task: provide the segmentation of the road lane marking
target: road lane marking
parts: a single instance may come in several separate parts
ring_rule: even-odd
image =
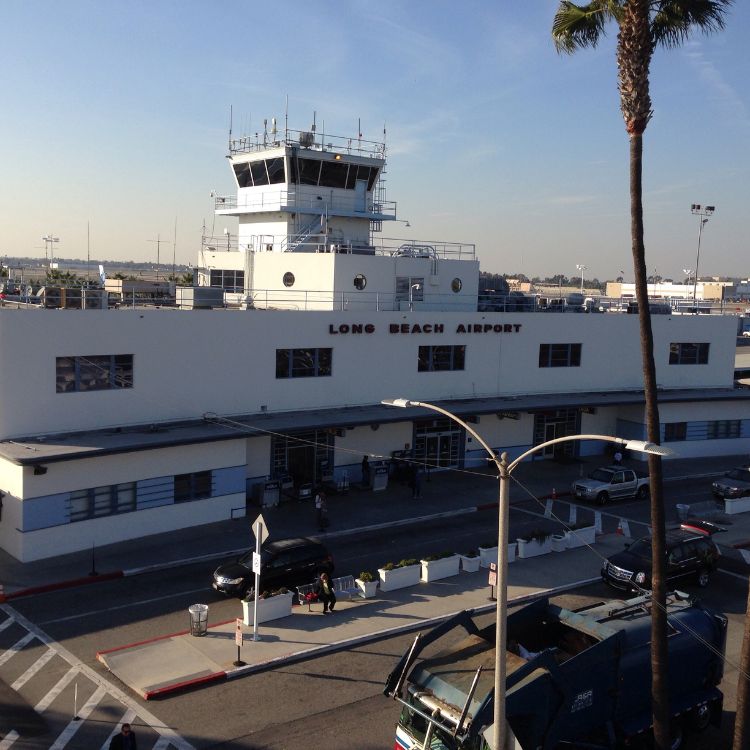
[[[207,588],[204,586],[200,588],[173,594],[165,595],[124,604],[86,612],[74,615],[42,621],[39,624],[43,626],[73,620],[77,620],[86,617],[95,616],[122,609],[128,609],[142,605],[162,601],[170,598],[174,598],[191,594],[206,592]]]
[[[35,711],[41,714],[49,707],[58,695],[62,692],[78,673],[78,671],[75,667],[71,667],[66,674],[61,677],[57,684],[47,693],[35,707]]]
[[[194,746],[184,739],[145,708],[141,707],[125,693],[102,677],[59,643],[53,640],[46,632],[42,630],[16,610],[7,604],[0,604],[0,610],[11,616],[24,628],[28,631],[34,633],[39,640],[50,648],[55,650],[58,655],[72,667],[69,671],[60,681],[67,680],[66,685],[77,673],[82,673],[95,684],[102,687],[116,700],[125,706],[134,710],[137,714],[150,728],[161,736],[166,737],[176,750],[195,750]],[[37,712],[41,713],[39,706],[48,707],[56,695],[48,699],[49,693],[36,708]]]
[[[4,631],[8,627],[15,622],[15,618],[13,616],[9,616],[5,621],[0,624],[0,632]]]
[[[161,737],[156,743],[151,750],[166,750],[170,743],[165,737]]]
[[[100,685],[94,692],[89,699],[81,708],[76,717],[72,719],[51,746],[49,750],[63,750],[68,743],[96,707],[102,698],[106,695],[106,689]]]
[[[132,724],[137,716],[136,711],[132,708],[128,708],[123,715],[120,720],[115,726],[99,750],[109,750],[112,739],[120,730],[121,726],[124,724]]]
[[[15,730],[11,730],[0,743],[0,750],[6,750],[12,746],[16,739],[19,739],[20,735]]]
[[[17,691],[20,689],[55,656],[54,650],[48,648],[28,669],[11,684],[11,688]]]
[[[34,634],[29,632],[24,636],[15,644],[5,651],[0,657],[0,667],[4,664],[17,653],[25,647],[30,641],[34,639]]]

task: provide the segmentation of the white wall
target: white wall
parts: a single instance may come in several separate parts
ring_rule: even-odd
[[[421,312],[407,313],[342,312],[121,310],[117,311],[19,310],[0,308],[0,336],[5,350],[17,355],[0,359],[0,439],[13,437],[202,417],[203,413],[234,414],[280,411],[373,404],[394,395],[421,400],[433,400],[527,394],[642,389],[637,316]],[[736,321],[724,316],[656,316],[654,327],[658,384],[666,388],[732,388]],[[134,389],[59,394],[55,392],[55,357],[61,355],[134,354]],[[333,347],[333,375],[329,377],[278,380],[274,374],[277,348]],[[417,372],[419,345],[466,344],[466,370],[458,372]],[[538,368],[539,343],[583,343],[582,366],[571,368]],[[669,344],[675,341],[711,341],[709,365],[668,366]],[[457,333],[457,327],[477,324],[521,326],[511,333]],[[374,324],[373,334],[333,334],[340,323]],[[390,333],[392,326],[442,325],[443,333]]]

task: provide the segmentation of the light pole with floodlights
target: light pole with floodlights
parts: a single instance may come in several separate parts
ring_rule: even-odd
[[[512,471],[526,458],[534,453],[556,444],[576,440],[595,440],[614,443],[623,446],[628,450],[665,456],[672,455],[672,451],[649,442],[595,434],[583,434],[560,437],[534,446],[509,463],[507,453],[503,452],[500,457],[472,427],[456,415],[434,404],[401,398],[381,400],[381,404],[403,408],[419,407],[434,411],[447,417],[463,427],[484,449],[499,471],[498,526],[498,554],[496,600],[495,673],[493,707],[493,750],[504,750],[506,733],[505,702],[506,660],[500,656],[505,653],[507,642],[506,624],[507,616],[507,594],[509,481]]]
[[[693,293],[694,311],[697,315],[697,285],[699,264],[702,230],[708,219],[715,211],[715,206],[704,206],[700,204],[691,204],[691,212],[700,217],[699,224],[699,231],[694,279],[694,289]]]
[[[587,270],[587,266],[586,266],[582,264],[578,264],[577,263],[576,268],[581,274],[581,296],[583,296],[584,288],[584,271]]]

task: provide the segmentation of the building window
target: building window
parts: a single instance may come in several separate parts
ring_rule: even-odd
[[[176,475],[174,478],[174,503],[187,502],[211,497],[212,491],[212,473],[210,470],[186,474]]]
[[[304,349],[288,349],[276,350],[276,378],[284,378],[315,377],[328,376],[332,375],[332,348],[306,348]]]
[[[117,484],[79,490],[71,492],[68,509],[70,523],[94,518],[119,514],[136,510],[136,486],[135,482]]]
[[[726,439],[739,438],[741,435],[741,420],[717,420],[707,422],[707,439]]]
[[[568,344],[541,344],[539,352],[539,367],[579,367],[581,362],[581,351],[582,345],[579,343],[570,343]]]
[[[362,273],[355,275],[353,282],[354,287],[358,290],[362,290],[366,287],[367,281],[366,277]]]
[[[451,371],[464,370],[465,362],[465,345],[457,346],[420,346],[418,354],[418,372],[445,371]]]
[[[670,343],[669,365],[680,365],[707,364],[709,355],[709,343]]]
[[[459,278],[454,278],[451,283],[451,288],[454,293],[459,293],[462,288],[462,280]]]
[[[56,392],[60,393],[129,388],[133,388],[133,354],[129,355],[100,355],[56,357]]]
[[[210,287],[221,288],[227,291],[236,292],[240,292],[244,290],[244,271],[236,270],[211,269],[210,274]]]
[[[421,302],[424,298],[424,277],[397,277],[396,282],[396,294],[395,298],[396,302],[407,301]]]
[[[666,423],[664,426],[664,441],[667,442],[687,441],[687,422],[678,422],[676,423]]]
[[[283,282],[284,286],[289,287],[293,286],[295,282],[295,275],[291,272],[286,272],[283,276]]]

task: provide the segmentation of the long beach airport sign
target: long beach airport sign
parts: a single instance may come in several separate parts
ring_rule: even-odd
[[[452,332],[456,334],[496,334],[519,333],[523,324],[495,323],[458,323]],[[390,323],[387,329],[389,334],[441,334],[446,332],[446,326],[442,323],[437,322],[433,323]],[[343,323],[341,324],[329,324],[329,334],[334,335],[361,334],[372,334],[376,332],[376,326],[371,323]]]

